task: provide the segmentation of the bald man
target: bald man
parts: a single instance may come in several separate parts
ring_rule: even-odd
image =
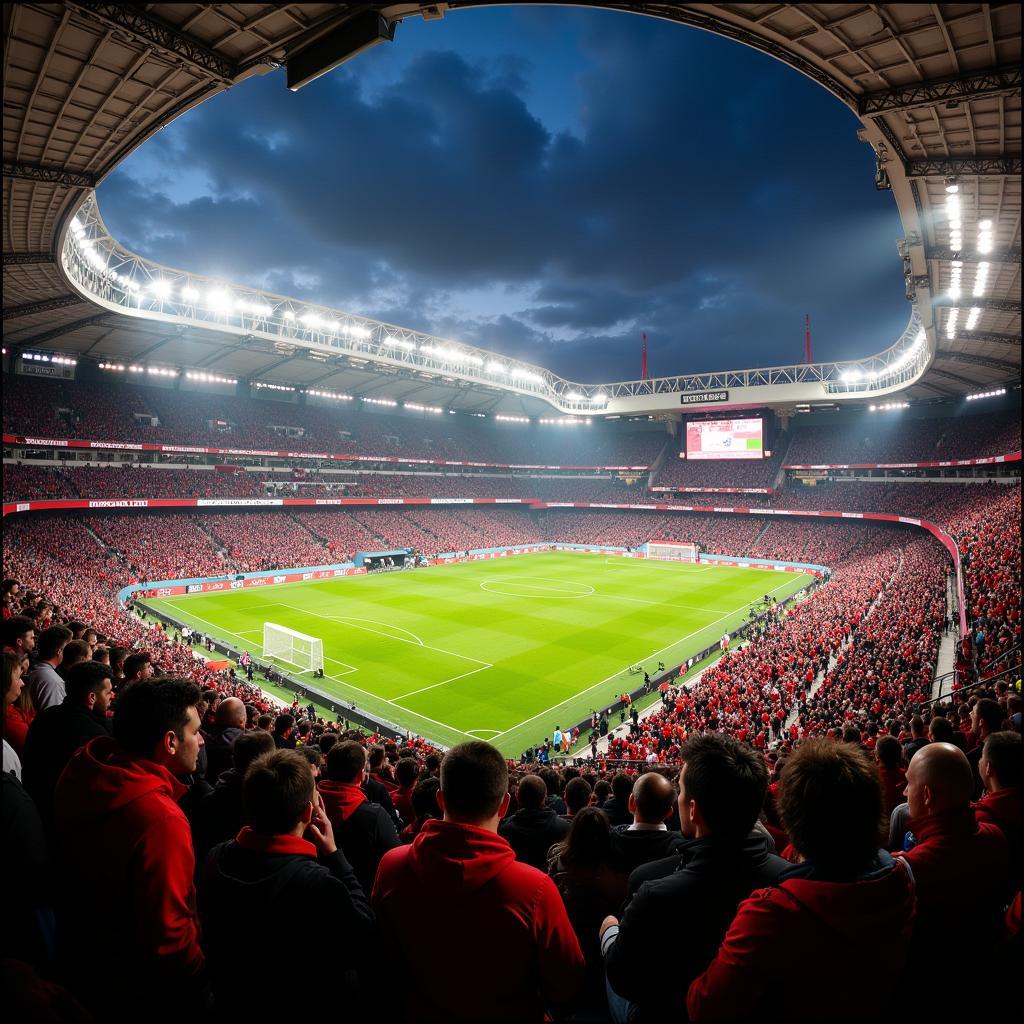
[[[652,861],[671,856],[686,842],[680,832],[668,831],[666,821],[672,814],[676,800],[676,794],[671,782],[664,776],[656,772],[650,772],[639,777],[634,784],[628,803],[628,809],[633,817],[633,824],[617,827],[616,832],[628,872]]]
[[[245,732],[246,712],[244,703],[238,697],[227,697],[220,701],[215,713],[214,724],[208,731],[204,731],[205,747],[207,754],[207,764],[206,777],[208,782],[215,784],[222,773],[232,768],[232,749],[237,738]]]
[[[501,823],[498,830],[500,835],[508,841],[518,861],[528,864],[542,871],[547,871],[548,854],[552,845],[562,841],[570,830],[571,823],[557,814],[555,810],[546,804],[548,792],[546,782],[537,775],[530,774],[523,777],[519,782],[516,795],[519,809]]]
[[[907,795],[911,829],[917,841],[911,849],[899,855],[912,867],[918,903],[906,977],[920,979],[954,949],[970,949],[974,960],[984,957],[986,951],[994,949],[1000,939],[1004,905],[1009,897],[1010,869],[1007,839],[996,825],[978,822],[972,809],[973,773],[965,753],[951,743],[930,743],[914,754],[907,772]],[[946,1003],[948,986],[914,984],[915,1013],[921,1009],[921,1000]]]

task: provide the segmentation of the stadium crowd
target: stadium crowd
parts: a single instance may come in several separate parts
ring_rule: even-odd
[[[1021,426],[1019,416],[1011,413],[986,413],[975,415],[963,415],[957,418],[923,419],[894,418],[868,414],[857,421],[840,424],[799,427],[793,431],[793,437],[785,462],[791,465],[806,465],[946,461],[1002,455],[1021,451]]]
[[[19,376],[16,386],[4,387],[14,400],[3,403],[4,432],[46,438],[73,438],[122,443],[148,443],[259,450],[279,450],[462,460],[503,464],[610,465],[651,465],[666,444],[666,433],[655,430],[630,431],[606,430],[601,424],[573,428],[488,422],[474,417],[401,415],[366,411],[349,403],[328,406],[210,394],[121,383],[55,382]]]

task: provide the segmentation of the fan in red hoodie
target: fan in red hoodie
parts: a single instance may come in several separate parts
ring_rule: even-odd
[[[58,781],[55,797],[55,822],[63,864],[67,898],[61,923],[72,956],[73,986],[88,1005],[107,1020],[130,1015],[141,1020],[163,1020],[201,1007],[206,995],[193,881],[194,859],[189,823],[177,802],[187,790],[175,777],[194,772],[202,742],[197,706],[202,698],[199,687],[183,678],[138,681],[121,691],[113,720],[113,736],[95,738],[74,755]]]
[[[741,904],[714,961],[689,987],[686,1006],[691,1020],[867,1020],[884,1018],[904,962],[914,913],[913,880],[906,867],[876,847],[883,800],[875,769],[865,752],[848,744],[809,739],[788,759],[781,776],[779,809],[800,862],[784,874],[777,885],[756,892]],[[841,993],[855,991],[857,999],[843,997]]]
[[[915,845],[901,855],[909,864],[916,880],[918,911],[910,953],[909,977],[933,964],[955,944],[968,942],[981,959],[995,950],[1003,936],[1003,912],[1011,897],[1009,851],[1005,835],[993,824],[979,823],[971,806],[973,775],[967,756],[955,744],[930,743],[915,754],[907,771],[907,800]],[[915,996],[915,1010],[927,1006],[931,1012],[950,1007],[967,1013],[976,993],[947,992],[944,986],[923,986]]]
[[[497,826],[508,805],[508,772],[504,757],[491,745],[476,740],[453,748],[443,759],[439,800],[445,820],[428,820],[411,845],[389,851],[381,862],[371,898],[382,932],[401,953],[406,967],[395,974],[406,981],[403,1021],[543,1021],[546,1006],[565,1004],[575,996],[584,978],[584,958],[553,880],[531,866],[518,862],[508,842],[497,834]],[[423,939],[422,922],[432,921],[429,941]]]
[[[1018,885],[1020,880],[1022,845],[1021,800],[1020,780],[1022,773],[1022,742],[1020,734],[1012,731],[1002,731],[991,734],[985,741],[978,766],[985,792],[981,799],[973,805],[977,822],[996,825],[1006,837],[1010,850],[1010,864],[1016,866]]]

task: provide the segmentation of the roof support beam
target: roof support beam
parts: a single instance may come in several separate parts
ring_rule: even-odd
[[[65,324],[31,337],[17,340],[10,344],[14,347],[19,349],[39,346],[47,342],[64,336],[84,327],[104,322],[110,314],[105,311],[87,318]]]
[[[975,307],[988,312],[1021,313],[1021,305],[1020,300],[989,298],[977,298],[971,297],[958,300],[951,300],[948,296],[944,296],[932,304],[936,307]]]
[[[1020,334],[995,333],[987,332],[965,332],[958,335],[958,340],[966,342],[973,342],[979,344],[999,344],[1018,348],[1022,348],[1022,339]]]
[[[69,170],[63,167],[22,162],[3,162],[3,177],[64,185],[70,187],[96,188],[96,176],[85,172]]]
[[[55,254],[48,252],[22,252],[12,253],[4,252],[2,258],[2,264],[4,267],[11,266],[45,264],[55,262]]]
[[[950,380],[960,385],[973,389],[979,386],[979,381],[969,379],[950,372],[933,367],[929,370],[929,374],[938,376],[942,378]],[[926,380],[919,383],[928,383]]]
[[[51,311],[73,305],[82,304],[87,301],[83,296],[68,294],[19,306],[5,307],[2,312],[3,320],[11,320]]]
[[[1019,93],[1021,89],[1021,69],[1017,66],[1008,66],[916,83],[891,89],[866,93],[858,98],[858,114],[873,117],[886,113],[903,111],[943,103],[949,108],[954,108],[962,102],[977,98],[996,96],[1011,93]]]
[[[940,359],[981,366],[1000,372],[1010,373],[1019,378],[1021,373],[1021,363],[1014,363],[994,358],[981,356],[973,353],[967,353],[940,351],[936,355],[936,359]]]
[[[952,261],[956,260],[973,263],[984,262],[1006,264],[1021,264],[1021,250],[1008,250],[1004,252],[982,253],[971,251],[958,251],[946,248],[928,248],[925,254],[928,260]]]
[[[91,21],[129,34],[175,61],[189,65],[205,77],[211,75],[226,82],[232,82],[236,75],[236,65],[190,36],[148,13],[142,5],[90,2],[77,2],[73,0],[66,5]]]
[[[998,177],[1021,176],[1022,160],[1020,156],[1000,157],[936,158],[914,159],[906,161],[905,169],[907,178],[973,176]]]

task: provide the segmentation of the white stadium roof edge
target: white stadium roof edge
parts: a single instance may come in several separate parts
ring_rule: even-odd
[[[4,5],[3,319],[5,349],[149,364],[254,381],[370,397],[383,386],[391,398],[496,413],[645,414],[700,407],[706,393],[729,391],[728,403],[782,406],[828,402],[862,403],[896,393],[916,399],[956,396],[1020,381],[1021,364],[1021,8],[1016,5],[730,5],[594,3],[587,6],[634,11],[722,35],[770,54],[821,84],[856,114],[877,160],[874,187],[892,190],[905,230],[899,245],[909,310],[908,325],[899,338],[865,341],[865,358],[851,362],[737,370],[593,385],[568,382],[545,369],[417,331],[156,265],[126,250],[108,235],[95,201],[95,188],[131,151],[180,114],[251,76],[285,66],[291,79],[302,79],[318,59],[328,68],[371,38],[385,38],[404,18],[453,16],[473,3],[366,5],[337,4],[153,5],[66,3]]]

